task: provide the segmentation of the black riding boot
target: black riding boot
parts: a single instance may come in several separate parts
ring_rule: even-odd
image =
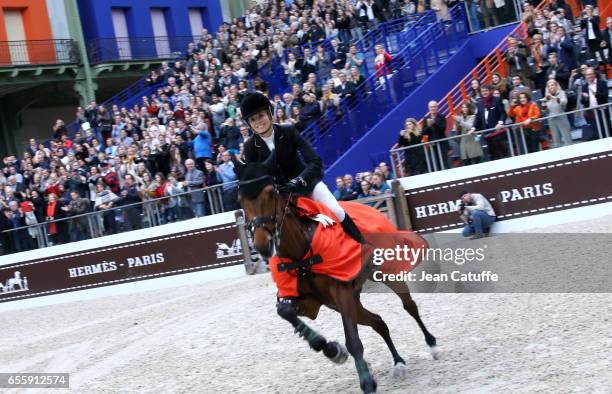
[[[357,227],[348,214],[346,214],[344,219],[341,224],[345,232],[352,238],[356,241],[361,244],[365,244],[365,240],[361,232]]]

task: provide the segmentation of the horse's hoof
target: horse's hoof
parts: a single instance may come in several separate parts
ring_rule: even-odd
[[[440,358],[441,352],[438,347],[439,346],[431,346],[430,349],[432,356],[434,360],[438,360]]]
[[[401,379],[405,378],[406,374],[407,374],[408,370],[407,366],[403,363],[399,362],[400,363],[395,364],[392,374],[394,378]]]
[[[374,378],[369,378],[369,379],[363,382],[362,385],[362,389],[365,394],[375,394],[377,389],[377,384]]]
[[[337,351],[335,355],[336,356],[330,357],[331,361],[337,364],[343,364],[348,358],[349,353],[345,346],[339,343],[334,341],[335,342],[330,342],[329,344],[334,346],[335,347]]]

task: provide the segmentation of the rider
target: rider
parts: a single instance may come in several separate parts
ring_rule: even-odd
[[[345,232],[359,243],[365,243],[363,236],[350,217],[339,204],[326,185],[322,182],[323,174],[322,161],[312,147],[302,136],[293,125],[286,125],[272,124],[272,106],[268,98],[261,93],[256,92],[245,97],[242,101],[240,109],[243,118],[254,132],[253,137],[244,142],[244,154],[245,162],[265,162],[273,152],[272,174],[278,183],[283,183],[286,191],[297,193],[309,196],[314,200],[323,203],[333,212],[340,222]],[[300,159],[299,152],[304,160]]]

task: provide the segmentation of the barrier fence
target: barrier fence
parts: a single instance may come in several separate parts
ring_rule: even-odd
[[[234,210],[237,206],[237,195],[234,182],[223,185],[218,185],[174,195],[87,213],[25,226],[3,231],[1,241],[5,254],[14,253],[61,244],[95,238],[187,220],[196,217],[198,208],[207,216]],[[395,195],[391,193],[384,194],[352,201],[369,205],[380,211],[396,226],[403,222],[398,217],[394,202]],[[194,200],[201,201],[201,207],[197,207]],[[224,185],[228,193],[224,197]]]
[[[152,199],[137,203],[124,205],[106,209],[98,209],[94,211],[59,219],[51,220],[7,230],[1,233],[3,237],[1,241],[6,252],[18,252],[36,248],[42,248],[56,244],[71,242],[101,237],[107,235],[157,226],[164,224],[190,219],[199,216],[212,215],[234,209],[229,200],[232,188],[236,190],[235,182],[190,191],[170,196]],[[116,198],[100,201],[104,204],[119,202],[120,195]],[[227,192],[224,197],[224,187]]]
[[[556,128],[551,130],[551,135],[556,131],[559,123],[568,124],[566,137],[571,131],[569,119],[573,118],[575,124],[580,125],[583,139],[588,140],[607,138],[612,136],[612,102],[592,108],[584,108],[556,115],[542,117],[532,121],[527,125],[523,123],[504,124],[501,130],[494,128],[478,131],[473,134],[462,133],[462,134],[400,148],[391,149],[390,158],[392,165],[396,170],[399,177],[403,177],[442,170],[452,167],[450,159],[446,159],[444,151],[451,147],[456,152],[460,152],[463,144],[474,144],[474,140],[482,149],[483,155],[475,159],[474,163],[481,161],[506,157],[513,157],[540,150],[540,142],[548,139],[546,130],[554,122]],[[554,137],[553,141],[561,140],[564,136],[560,133]],[[568,145],[567,141],[562,145]]]

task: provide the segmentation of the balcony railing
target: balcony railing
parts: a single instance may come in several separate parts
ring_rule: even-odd
[[[87,41],[87,49],[90,62],[97,63],[108,61],[116,61],[154,59],[172,59],[180,56],[187,48],[189,43],[197,42],[197,39],[192,36],[176,36],[172,37],[159,36],[155,37],[132,37],[100,38]]]
[[[0,41],[0,67],[7,67],[33,65],[68,64],[80,62],[75,41],[68,39],[54,39],[52,40],[36,40],[14,41]]]

